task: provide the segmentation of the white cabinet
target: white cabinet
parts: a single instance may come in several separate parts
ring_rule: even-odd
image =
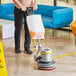
[[[9,37],[14,37],[14,21],[4,20],[5,19],[0,19],[0,39],[11,38]]]

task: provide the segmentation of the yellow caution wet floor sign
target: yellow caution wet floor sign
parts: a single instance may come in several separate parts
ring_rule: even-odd
[[[7,76],[7,72],[6,67],[4,55],[2,44],[2,42],[0,42],[0,76]]]

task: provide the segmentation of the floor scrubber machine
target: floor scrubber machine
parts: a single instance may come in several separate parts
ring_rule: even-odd
[[[52,58],[52,49],[48,48],[45,48],[41,45],[43,45],[43,42],[45,30],[42,22],[41,15],[36,14],[36,16],[33,12],[33,8],[31,7],[27,7],[27,11],[28,15],[27,18],[27,22],[31,37],[34,41],[34,46],[35,52],[34,59],[37,63],[38,67],[38,69],[43,70],[52,70],[56,68],[56,63]]]

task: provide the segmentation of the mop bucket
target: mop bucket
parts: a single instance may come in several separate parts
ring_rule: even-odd
[[[44,35],[45,31],[42,21],[41,15],[29,15],[31,16],[27,16],[27,22],[30,34],[32,39],[44,39]]]

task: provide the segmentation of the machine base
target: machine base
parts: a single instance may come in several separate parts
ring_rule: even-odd
[[[39,61],[38,64],[38,69],[43,70],[54,70],[56,67],[56,62],[55,61],[47,62],[43,62]]]
[[[38,67],[39,70],[43,70],[47,71],[56,69],[56,67],[48,68],[44,68]]]

